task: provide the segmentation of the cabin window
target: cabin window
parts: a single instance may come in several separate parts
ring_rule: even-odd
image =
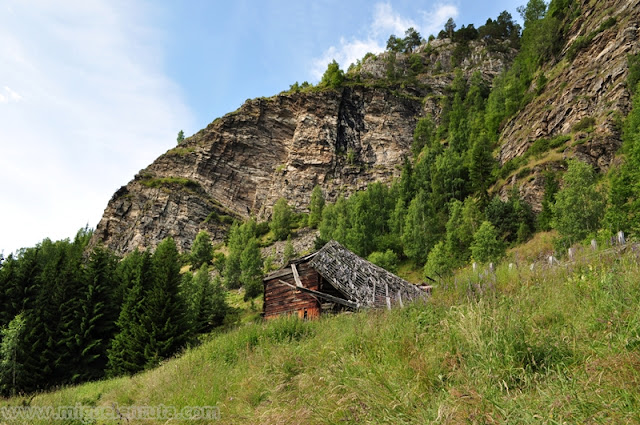
[[[307,320],[308,316],[308,313],[306,308],[305,307],[303,314],[303,319],[306,320]]]

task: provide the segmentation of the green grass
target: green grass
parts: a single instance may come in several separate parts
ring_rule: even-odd
[[[208,341],[153,370],[131,377],[92,383],[38,395],[31,401],[31,406],[84,404],[89,406],[134,405],[163,405],[171,406],[216,405],[220,410],[220,424],[341,424],[345,423],[408,424],[506,423],[513,424],[640,423],[640,261],[636,252],[620,255],[613,253],[588,258],[571,265],[551,269],[499,266],[495,275],[481,277],[466,269],[437,287],[431,301],[389,311],[370,311],[324,318],[307,322],[291,319],[246,324],[228,332],[211,335]],[[20,405],[28,398],[21,397],[0,401],[0,405]],[[141,421],[136,423],[176,423],[163,421]]]
[[[196,189],[200,188],[200,184],[197,182],[187,178],[177,177],[166,177],[162,178],[145,178],[140,181],[143,185],[151,188],[164,187],[174,185],[182,186],[186,188],[192,189]]]

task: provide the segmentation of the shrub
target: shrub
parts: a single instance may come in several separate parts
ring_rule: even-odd
[[[372,263],[377,265],[393,273],[397,273],[397,266],[398,258],[395,252],[389,249],[384,252],[377,251],[370,254],[367,259]]]
[[[478,230],[474,235],[474,240],[471,246],[472,258],[479,263],[496,262],[505,254],[505,247],[502,241],[499,240],[499,235],[497,230],[489,221],[484,221]]]

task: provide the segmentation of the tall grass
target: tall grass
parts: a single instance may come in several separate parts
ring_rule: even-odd
[[[148,372],[128,378],[92,383],[35,396],[30,405],[60,405],[80,403],[91,406],[164,404],[173,406],[216,405],[220,410],[220,423],[313,424],[374,423],[378,424],[539,423],[545,424],[604,423],[640,423],[640,277],[639,253],[631,251],[623,255],[611,254],[554,268],[498,267],[495,274],[466,270],[439,285],[428,303],[421,302],[391,311],[369,311],[306,322],[291,318],[245,325],[229,332],[213,335],[209,341]],[[17,405],[29,399],[20,397],[1,401],[0,405]]]

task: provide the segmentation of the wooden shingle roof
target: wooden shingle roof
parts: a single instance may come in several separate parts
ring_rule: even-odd
[[[376,265],[363,259],[344,247],[336,241],[330,241],[311,257],[310,264],[322,277],[328,281],[349,300],[354,302],[361,307],[385,307],[390,308],[392,304],[398,304],[418,298],[426,297],[426,293],[414,285]]]

